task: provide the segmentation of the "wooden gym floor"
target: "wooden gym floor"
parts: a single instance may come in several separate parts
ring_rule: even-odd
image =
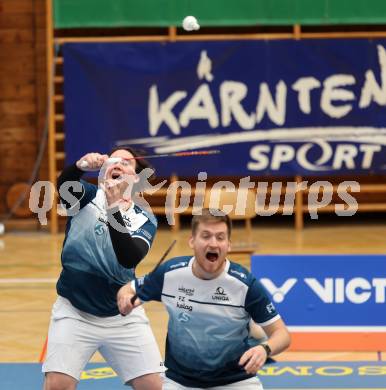
[[[0,238],[0,324],[0,338],[1,342],[0,355],[0,362],[38,362],[46,336],[51,307],[56,297],[55,283],[60,271],[60,257],[63,234],[52,236],[48,233],[26,232],[8,232]],[[362,218],[339,220],[334,220],[321,223],[310,221],[302,231],[296,232],[292,225],[283,219],[278,219],[273,223],[258,222],[254,224],[252,235],[249,240],[257,245],[254,253],[289,254],[351,254],[386,254],[386,223],[379,217],[373,220]],[[187,219],[179,233],[171,233],[167,226],[161,224],[153,246],[146,260],[139,266],[137,274],[141,275],[149,271],[168,245],[174,239],[179,240],[170,256],[190,254],[186,243],[190,232]],[[287,352],[280,355],[276,360],[283,361],[317,360],[322,361],[365,361],[386,360],[386,351],[373,351],[357,353],[350,351],[340,352]],[[161,304],[149,303],[146,308],[161,349],[163,351],[166,326],[166,314]],[[245,231],[242,224],[236,223],[231,240],[238,245],[245,242]],[[250,259],[246,256],[233,256],[233,258],[248,267]],[[100,357],[96,356],[93,361],[100,361]]]

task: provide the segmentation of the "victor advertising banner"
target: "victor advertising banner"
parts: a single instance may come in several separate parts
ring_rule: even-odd
[[[251,271],[261,282],[271,295],[274,304],[282,315],[288,325],[297,330],[333,330],[386,332],[385,310],[386,300],[386,255],[349,255],[253,255],[251,263]]]

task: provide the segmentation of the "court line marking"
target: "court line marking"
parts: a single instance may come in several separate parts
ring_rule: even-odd
[[[57,278],[0,278],[0,284],[16,284],[35,283],[55,283],[57,282]]]

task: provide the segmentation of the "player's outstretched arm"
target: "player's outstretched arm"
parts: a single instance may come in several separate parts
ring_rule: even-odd
[[[96,153],[88,153],[75,163],[64,168],[57,180],[57,189],[61,203],[66,209],[70,209],[80,202],[80,208],[84,207],[95,195],[96,187],[89,183],[82,181],[81,186],[76,184],[81,181],[81,177],[86,170],[95,170],[100,168],[108,157],[109,156]],[[87,169],[81,168],[81,163],[86,161],[92,169]]]
[[[160,261],[153,270],[153,271],[141,278],[137,278],[120,288],[117,295],[117,302],[119,311],[123,315],[130,313],[132,309],[138,306],[142,303],[154,300],[157,301],[161,301],[161,298],[164,280],[165,264],[160,265]],[[166,255],[172,247],[171,245],[165,253]],[[130,302],[134,300],[134,304]],[[161,261],[162,261],[164,256],[162,256]]]

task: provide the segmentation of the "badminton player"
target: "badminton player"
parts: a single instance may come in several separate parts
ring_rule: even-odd
[[[172,259],[164,263],[144,278],[133,281],[120,289],[117,298],[120,312],[127,315],[133,307],[131,300],[135,290],[139,298],[134,302],[134,307],[151,300],[162,301],[169,313],[168,332],[166,343],[165,362],[167,369],[163,390],[177,390],[206,388],[219,390],[226,388],[238,390],[259,390],[264,389],[256,374],[268,357],[280,353],[289,346],[290,336],[284,323],[261,284],[243,267],[227,259],[227,255],[230,247],[231,222],[228,216],[216,211],[204,209],[201,215],[195,215],[192,219],[192,234],[189,240],[189,246],[193,249],[194,257],[184,256]],[[248,346],[248,333],[250,318],[262,327],[268,338],[263,344],[252,347]]]
[[[119,315],[116,299],[117,291],[126,283],[134,278],[135,267],[146,255],[151,245],[156,232],[157,224],[155,217],[142,209],[132,201],[128,187],[138,180],[138,173],[147,166],[146,160],[133,158],[136,154],[132,149],[118,149],[109,156],[96,153],[86,154],[75,164],[64,169],[58,180],[58,188],[60,192],[62,204],[71,212],[78,207],[79,212],[68,218],[65,238],[61,258],[63,268],[57,284],[58,297],[53,307],[49,329],[47,355],[42,370],[45,374],[44,390],[75,390],[82,371],[97,349],[126,385],[130,384],[135,390],[161,390],[162,382],[158,373],[164,370],[159,350],[143,309],[139,307],[126,316]],[[103,173],[100,188],[80,179],[85,170],[98,170],[103,166]],[[73,187],[66,194],[60,186],[73,182]],[[119,229],[114,228],[118,223]]]

